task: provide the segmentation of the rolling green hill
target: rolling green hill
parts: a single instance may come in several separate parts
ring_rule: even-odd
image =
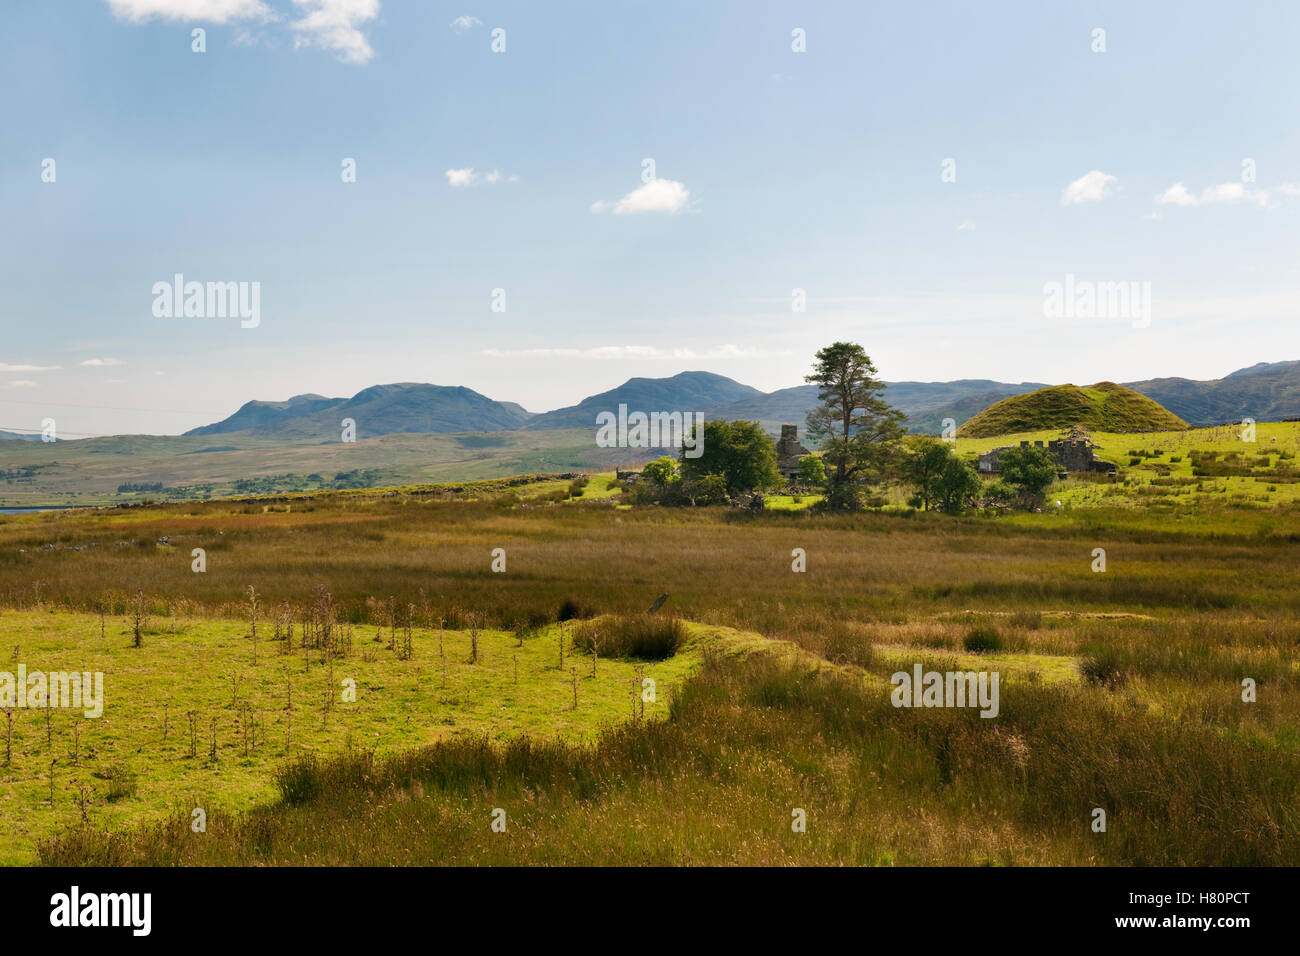
[[[1027,394],[1011,396],[995,403],[968,420],[958,431],[959,436],[973,438],[1080,425],[1093,430],[1120,433],[1170,431],[1188,427],[1187,423],[1153,400],[1116,383],[1103,382],[1083,388],[1072,385],[1051,386]]]

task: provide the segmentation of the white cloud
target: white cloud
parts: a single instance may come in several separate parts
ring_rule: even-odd
[[[93,358],[82,361],[80,365],[84,367],[98,367],[117,366],[125,364],[122,360],[111,358]]]
[[[956,227],[957,231],[976,231],[976,224],[972,221],[968,220],[962,222]]]
[[[379,16],[380,0],[291,0],[301,17],[287,24],[294,35],[294,48],[315,46],[333,52],[343,63],[366,64],[374,57],[374,51],[361,27]],[[142,23],[152,19],[223,24],[241,21],[274,22],[282,17],[260,0],[106,0],[112,12],[119,19],[134,23]],[[233,41],[240,46],[256,45],[263,37],[240,28]]]
[[[1117,177],[1097,170],[1093,170],[1069,184],[1062,192],[1060,204],[1064,206],[1099,201],[1113,194],[1112,188],[1117,181]]]
[[[451,187],[467,187],[482,184],[495,184],[499,182],[505,182],[516,183],[520,181],[517,175],[504,176],[497,168],[485,173],[481,173],[470,167],[459,169],[449,169],[444,172]]]
[[[260,0],[107,0],[112,13],[116,18],[136,23],[140,23],[155,18],[170,20],[201,21],[223,24],[235,20],[255,19],[260,20],[274,19],[275,14]]]
[[[360,27],[378,16],[380,7],[379,0],[293,0],[295,6],[304,11],[304,17],[289,24],[295,35],[295,47],[316,45],[333,52],[345,63],[366,64],[373,58],[374,51]]]
[[[482,21],[477,18],[472,16],[463,15],[454,19],[450,25],[451,29],[458,34],[462,34],[476,26],[482,26]]]
[[[18,364],[0,363],[0,373],[37,372],[41,372],[59,370],[62,366],[40,366],[24,364]]]
[[[1263,208],[1269,205],[1272,197],[1267,189],[1250,188],[1242,182],[1229,182],[1205,188],[1197,195],[1188,190],[1182,182],[1177,182],[1155,198],[1156,202],[1163,205],[1192,206],[1246,202]],[[1300,195],[1300,189],[1290,184],[1284,184],[1277,189],[1282,194],[1288,196]]]
[[[7,387],[12,388],[35,388],[39,387],[37,382],[29,380],[12,380],[6,383]]]
[[[591,209],[592,213],[602,213],[610,209],[615,215],[654,212],[676,213],[686,207],[690,199],[690,193],[683,184],[672,180],[656,178],[627,194],[617,201],[598,201],[592,204]]]

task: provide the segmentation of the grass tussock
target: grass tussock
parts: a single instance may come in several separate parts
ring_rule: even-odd
[[[686,640],[686,630],[682,621],[674,617],[646,614],[619,616],[607,616],[583,622],[572,630],[572,643],[576,649],[606,657],[629,658],[650,661],[666,660],[676,654]]]

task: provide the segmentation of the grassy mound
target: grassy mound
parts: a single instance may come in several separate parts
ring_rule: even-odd
[[[1151,399],[1115,383],[1104,382],[1083,388],[1072,385],[1053,386],[1022,395],[1010,396],[988,407],[967,421],[958,431],[960,437],[976,438],[1081,425],[1091,430],[1118,433],[1173,431],[1188,427],[1186,422]]]

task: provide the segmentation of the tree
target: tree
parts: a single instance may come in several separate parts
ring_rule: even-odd
[[[998,455],[999,470],[1002,481],[1016,487],[1026,505],[1036,503],[1041,497],[1043,492],[1057,477],[1059,469],[1047,448],[1032,446],[1010,447]]]
[[[901,468],[903,480],[915,487],[923,509],[928,510],[941,494],[940,485],[945,465],[952,456],[950,448],[944,443],[930,436],[918,435],[908,435],[903,440],[903,450]]]
[[[810,438],[820,442],[832,467],[826,504],[831,507],[850,508],[858,499],[856,489],[849,487],[878,477],[888,462],[892,446],[903,433],[902,413],[888,405],[881,396],[885,384],[876,377],[876,369],[862,347],[854,343],[838,342],[817,352],[813,372],[804,379],[818,386],[819,406],[807,414],[807,425]]]
[[[663,456],[647,464],[642,471],[643,478],[661,488],[665,487],[677,478],[677,461],[669,456]]]
[[[702,438],[696,438],[698,444],[684,443],[680,467],[683,481],[698,482],[707,476],[715,475],[721,478],[727,494],[733,496],[776,487],[781,483],[774,441],[756,422],[710,420],[704,422]],[[692,458],[685,456],[688,447],[700,450],[700,456]],[[693,436],[698,426],[691,427]]]
[[[823,485],[826,480],[826,471],[821,458],[813,453],[799,458],[799,480],[806,484],[818,486]]]
[[[977,497],[982,487],[982,483],[975,469],[971,464],[954,453],[950,452],[947,460],[944,464],[938,484],[939,499],[944,513],[956,514],[964,510],[971,499]]]

